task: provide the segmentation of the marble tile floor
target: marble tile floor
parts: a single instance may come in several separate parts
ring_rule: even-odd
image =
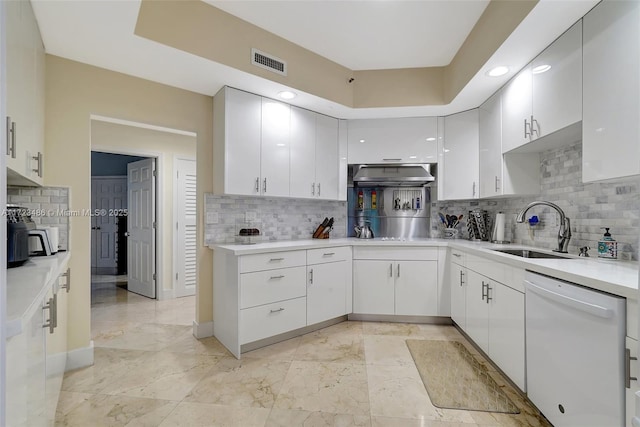
[[[241,360],[234,359],[215,338],[196,340],[191,334],[195,308],[195,297],[189,297],[166,301],[148,300],[119,288],[97,295],[92,307],[92,332],[95,348],[95,365],[66,373],[57,409],[56,426],[270,426],[329,426],[406,427],[537,426],[541,423],[531,412],[525,401],[507,385],[455,328],[446,326],[356,322],[347,322],[244,354]],[[515,403],[524,410],[518,415],[439,409],[432,405],[405,343],[406,338],[461,341],[487,366]]]

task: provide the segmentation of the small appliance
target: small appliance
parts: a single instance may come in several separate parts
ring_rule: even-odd
[[[25,263],[29,257],[29,228],[27,222],[31,220],[26,214],[26,209],[13,205],[7,205],[7,267],[11,268],[19,266]]]

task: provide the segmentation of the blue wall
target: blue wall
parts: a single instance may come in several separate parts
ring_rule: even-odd
[[[127,164],[133,162],[145,159],[145,157],[141,157],[91,151],[91,176],[127,176]]]

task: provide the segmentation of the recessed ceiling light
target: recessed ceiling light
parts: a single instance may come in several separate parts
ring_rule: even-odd
[[[430,141],[428,142],[434,141],[437,139],[433,137],[428,137],[430,138],[426,138],[426,141]]]
[[[360,143],[364,143],[366,141],[364,139],[360,139],[359,141]]]
[[[283,147],[287,145],[283,143],[277,143],[276,145],[279,147]]]
[[[417,156],[413,155],[408,157],[411,159],[417,159]]]
[[[291,91],[282,91],[278,93],[278,95],[281,99],[285,99],[287,100],[295,98],[297,95],[297,94]]]
[[[532,71],[533,74],[538,74],[543,73],[551,69],[551,66],[547,64],[542,64],[544,65],[540,65],[533,68]]]
[[[508,73],[509,72],[509,68],[505,66],[497,66],[488,71],[486,74],[491,77],[499,77],[504,75]]]

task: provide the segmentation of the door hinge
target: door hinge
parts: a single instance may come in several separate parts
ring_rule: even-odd
[[[152,224],[152,228],[154,228],[155,230],[156,226],[156,222],[154,221]]]
[[[156,279],[156,273],[153,273],[152,278],[155,282]]]
[[[176,230],[180,229],[179,228],[179,222],[176,222]]]
[[[176,281],[178,281],[178,273],[176,273]]]
[[[154,178],[155,177],[157,176],[156,170],[153,170],[152,174]]]

